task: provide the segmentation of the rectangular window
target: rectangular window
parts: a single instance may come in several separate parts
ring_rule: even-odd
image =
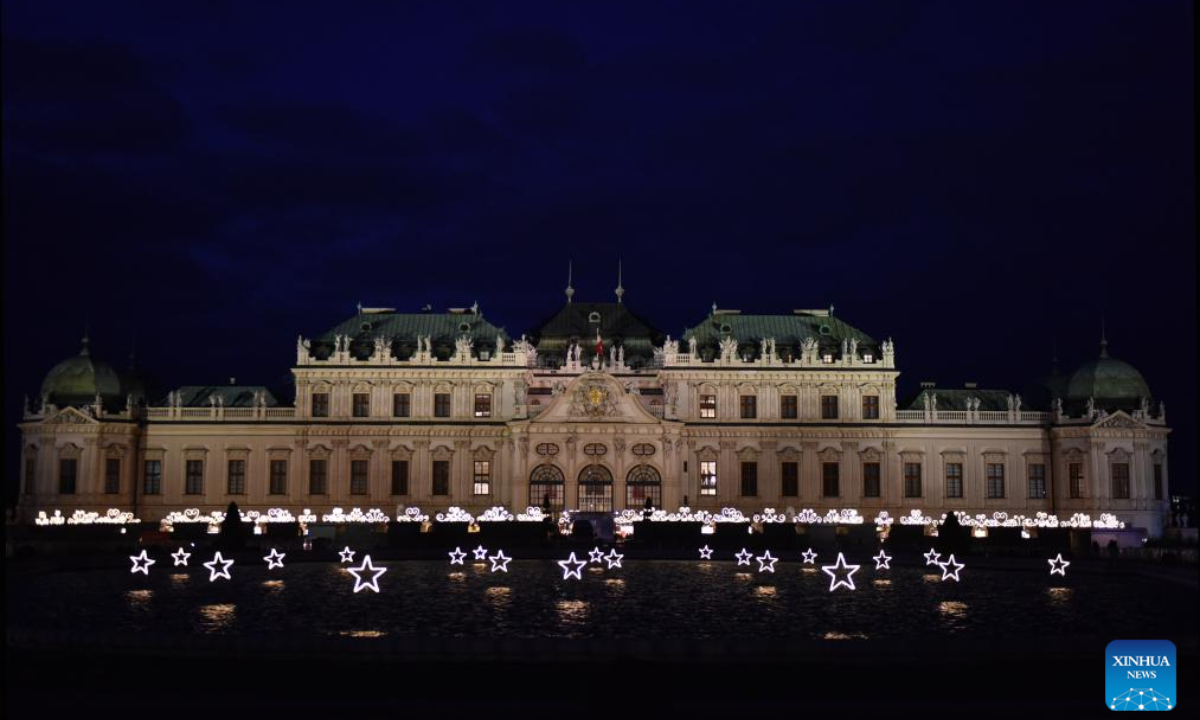
[[[78,460],[74,459],[60,459],[59,494],[76,494]]]
[[[1113,495],[1113,499],[1130,499],[1130,472],[1128,463],[1112,463],[1111,468]]]
[[[369,417],[370,413],[370,397],[369,393],[353,393],[352,398],[352,413],[353,417]]]
[[[744,497],[757,497],[757,462],[741,462],[741,495]]]
[[[740,397],[740,417],[743,419],[749,419],[756,418],[756,396],[750,395],[744,395]]]
[[[309,468],[310,487],[309,494],[314,495],[327,495],[327,460],[323,459],[310,459]]]
[[[393,416],[396,417],[406,418],[411,416],[411,395],[408,393],[395,393],[393,396]]]
[[[963,463],[947,463],[945,467],[946,498],[963,498]]]
[[[878,498],[881,494],[881,466],[879,462],[863,462],[863,497]]]
[[[716,395],[700,395],[700,418],[716,418]]]
[[[821,407],[822,419],[838,419],[838,396],[834,395],[823,395],[821,398]]]
[[[241,459],[230,459],[227,465],[227,493],[231,495],[238,495],[246,493],[246,479],[245,475],[246,461]]]
[[[1005,498],[1005,480],[1004,465],[1001,463],[988,463],[986,467],[986,482],[987,498],[992,499],[1001,498]]]
[[[478,461],[474,461],[473,482],[473,495],[490,495],[490,461]]]
[[[1083,475],[1083,464],[1078,462],[1074,462],[1068,464],[1069,493],[1071,498],[1076,499],[1083,497],[1084,476]]]
[[[25,465],[25,493],[32,493],[35,491],[37,463],[36,456],[31,456],[26,458]]]
[[[717,463],[714,461],[700,461],[700,492],[701,496],[715,496],[717,493]]]
[[[118,494],[120,490],[121,460],[118,458],[107,458],[105,469],[105,494]]]
[[[1155,463],[1153,467],[1154,491],[1154,500],[1163,500],[1163,487],[1164,483],[1163,472],[1163,467],[1162,463]]]
[[[435,417],[450,417],[451,397],[450,393],[437,393],[434,397],[434,413]]]
[[[185,494],[202,494],[203,490],[203,461],[194,459],[185,461]]]
[[[867,395],[863,397],[863,419],[877,419],[880,417],[879,412],[879,397],[876,395]]]
[[[492,395],[489,393],[475,394],[474,405],[474,416],[477,418],[487,418],[491,417]]]
[[[1046,495],[1045,465],[1041,463],[1033,463],[1028,466],[1029,496],[1032,499],[1044,499]]]
[[[435,460],[432,464],[432,495],[439,496],[446,496],[450,494],[450,462],[445,460]]]
[[[796,462],[783,462],[781,468],[781,495],[791,497],[799,497],[799,464]]]
[[[391,470],[391,495],[409,495],[409,464],[408,460],[393,460]]]
[[[794,419],[798,418],[798,399],[796,395],[785,395],[781,397],[781,418],[786,419]]]
[[[312,394],[312,417],[329,417],[329,393],[322,392]]]
[[[148,495],[157,495],[161,493],[161,460],[146,460],[144,466],[144,483],[143,494]]]
[[[921,463],[916,463],[908,462],[904,464],[904,483],[905,497],[910,498],[918,498],[922,496],[921,469]]]
[[[287,490],[287,460],[283,459],[272,459],[270,463],[269,494],[286,494]]]
[[[351,466],[350,489],[351,494],[368,494],[369,472],[369,460],[363,460],[351,460]]]
[[[827,462],[822,464],[822,477],[823,495],[826,497],[835,497],[839,496],[839,463],[835,462]]]

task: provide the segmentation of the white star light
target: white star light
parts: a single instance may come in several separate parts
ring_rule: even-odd
[[[365,588],[372,590],[379,594],[378,580],[380,576],[386,572],[387,568],[373,566],[369,555],[365,555],[362,566],[357,568],[347,568],[347,571],[356,577],[354,592],[357,593]],[[371,573],[371,578],[364,580],[360,573]]]
[[[287,555],[279,553],[276,548],[272,548],[271,553],[263,558],[268,564],[268,569],[280,568],[284,568],[283,558]]]
[[[924,556],[926,560],[926,565],[940,565],[940,554],[935,551],[932,547],[931,550],[927,553]]]
[[[221,577],[227,579],[231,579],[229,568],[234,564],[234,560],[224,560],[219,550],[215,555],[213,560],[202,565],[210,569],[210,583]],[[217,565],[223,566],[220,570],[215,569]]]
[[[581,569],[589,563],[585,561],[577,559],[573,551],[567,560],[557,561],[564,571],[563,580],[569,579],[572,575],[577,579],[581,579]],[[576,566],[575,569],[569,569],[572,565]]]
[[[464,565],[463,560],[466,555],[458,546],[455,550],[448,553],[450,557],[450,564],[455,564]]]
[[[589,553],[590,562],[598,564],[602,561],[604,557],[604,553],[597,546]]]
[[[699,552],[701,559],[711,559],[712,553],[713,551],[707,545],[699,550]]]
[[[750,566],[750,561],[754,555],[744,548],[740,551],[741,552],[734,554],[738,561],[738,566],[745,565]]]
[[[339,553],[340,557],[340,562],[345,563],[353,562],[355,551],[353,551],[347,546]]]
[[[822,570],[831,577],[831,582],[830,591],[832,592],[840,586],[844,586],[851,590],[856,590],[851,576],[858,570],[860,566],[846,564],[843,553],[839,553],[835,564],[831,566],[822,566]],[[844,580],[837,579],[837,570],[849,569],[849,571]]]
[[[1061,553],[1059,553],[1056,558],[1047,560],[1051,567],[1050,574],[1052,575],[1057,573],[1065,577],[1065,570],[1071,563],[1067,561],[1063,560]]]
[[[953,554],[951,554],[946,562],[939,562],[938,565],[943,571],[943,575],[942,580],[953,578],[956,582],[961,581],[957,573],[966,566],[956,562]],[[955,568],[953,570],[947,569],[951,567]]]
[[[878,555],[873,558],[876,563],[876,570],[885,569],[890,569],[889,563],[892,558],[886,555],[885,551],[881,548],[879,555]]]
[[[618,568],[622,568],[621,561],[624,555],[615,553],[615,548],[610,549],[609,555],[604,556],[604,560],[608,563],[608,569]]]
[[[817,553],[810,548],[802,554],[804,564],[815,564],[815,560],[817,557]]]
[[[474,559],[481,561],[487,559],[487,549],[480,545],[472,551],[474,555]]]
[[[177,551],[170,556],[174,559],[174,566],[187,566],[190,553],[187,553],[184,548],[180,547]]]
[[[491,572],[502,571],[507,573],[507,565],[511,558],[505,556],[501,549],[496,555],[489,558],[492,564]]]
[[[138,556],[129,556],[133,563],[131,574],[141,572],[148,577],[149,566],[155,563],[155,560],[148,558],[147,552],[144,548]]]
[[[773,573],[775,572],[774,565],[779,559],[771,556],[771,555],[768,549],[764,555],[756,558],[759,563],[759,573],[766,571]]]

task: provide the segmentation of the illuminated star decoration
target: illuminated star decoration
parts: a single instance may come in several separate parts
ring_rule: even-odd
[[[450,564],[455,564],[464,565],[463,560],[466,555],[458,546],[455,550],[448,553],[450,557]]]
[[[734,554],[738,561],[738,566],[745,565],[750,566],[750,561],[754,555],[744,548],[740,551],[741,552]]]
[[[879,555],[875,556],[873,559],[876,564],[876,570],[885,569],[890,569],[889,563],[892,558],[886,555],[885,551],[881,548]]]
[[[699,550],[699,552],[701,559],[711,559],[712,551],[707,545]]]
[[[835,564],[830,566],[822,566],[822,570],[831,577],[830,593],[840,586],[844,586],[851,590],[855,590],[855,586],[852,579],[852,575],[861,567],[857,565],[848,565],[845,561],[843,554],[839,552]],[[849,570],[844,580],[838,580],[836,572],[844,569]]]
[[[1070,562],[1063,560],[1061,553],[1059,553],[1056,558],[1047,560],[1051,567],[1050,574],[1052,575],[1057,573],[1065,577],[1065,568],[1070,565]]]
[[[234,564],[234,560],[224,560],[219,550],[215,555],[213,560],[202,564],[210,570],[210,583],[221,577],[227,579],[231,579],[229,568]],[[218,564],[222,566],[220,570],[215,569]]]
[[[190,553],[187,553],[184,548],[180,547],[177,551],[170,556],[174,559],[174,566],[187,566]]]
[[[271,553],[263,558],[268,564],[268,569],[280,568],[284,567],[283,559],[286,555],[278,552],[277,548],[272,548]]]
[[[759,572],[770,571],[768,572],[775,573],[774,566],[778,559],[771,556],[771,555],[768,549],[764,555],[756,558],[759,563]]]
[[[481,561],[487,559],[487,549],[480,545],[472,551],[474,555],[474,559]]]
[[[589,563],[585,561],[577,559],[573,551],[567,560],[557,561],[564,571],[563,580],[569,579],[572,575],[577,579],[581,579],[581,569]],[[576,566],[573,570],[568,566]]]
[[[491,572],[502,571],[507,573],[507,565],[511,558],[505,556],[502,550],[498,550],[498,554],[489,558],[492,564]]]
[[[817,557],[817,553],[810,548],[802,554],[803,559],[803,563],[808,564],[815,564],[815,560]]]
[[[343,563],[347,563],[352,562],[356,551],[352,551],[347,545],[340,553],[340,561]]]
[[[138,556],[129,556],[133,563],[131,574],[141,572],[148,577],[149,566],[155,563],[155,560],[148,558],[147,552],[144,548]]]
[[[940,554],[935,551],[932,547],[931,550],[927,553],[924,556],[926,560],[926,565],[940,565]]]
[[[357,568],[347,568],[347,571],[356,577],[354,591],[356,594],[363,589],[367,588],[379,593],[378,580],[380,576],[386,572],[387,568],[373,566],[369,555],[365,555],[362,566]],[[371,573],[371,578],[364,580],[360,573]]]
[[[598,564],[602,561],[604,557],[604,553],[597,546],[589,553],[590,562]]]
[[[943,575],[942,580],[953,578],[956,582],[960,581],[958,574],[961,569],[966,566],[956,562],[953,554],[951,554],[946,562],[939,562],[938,565],[943,571]],[[953,570],[947,569],[953,566]]]
[[[617,554],[614,549],[610,549],[609,555],[604,556],[604,560],[608,563],[608,569],[618,568],[622,567],[621,562],[623,558],[623,554]]]

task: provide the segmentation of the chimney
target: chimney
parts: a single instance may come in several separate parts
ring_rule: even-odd
[[[933,381],[922,381],[919,386],[923,389],[932,389],[936,387],[936,383]]]
[[[234,377],[230,377],[229,380],[229,385],[234,386],[232,385],[236,385],[236,380]]]

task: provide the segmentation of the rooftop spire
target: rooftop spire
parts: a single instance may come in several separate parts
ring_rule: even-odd
[[[618,303],[622,303],[623,301],[624,290],[622,282],[622,264],[619,258],[618,265],[618,285],[615,291],[617,297]]]
[[[82,345],[80,355],[85,356],[89,356],[89,314],[85,309],[85,331],[81,341]]]
[[[569,259],[568,268],[568,283],[565,292],[567,298],[568,304],[572,303],[572,299],[575,291],[572,285],[572,263]]]
[[[1108,358],[1107,346],[1108,344],[1106,336],[1105,317],[1102,312],[1101,322],[1101,326],[1100,356],[1102,358]]]

